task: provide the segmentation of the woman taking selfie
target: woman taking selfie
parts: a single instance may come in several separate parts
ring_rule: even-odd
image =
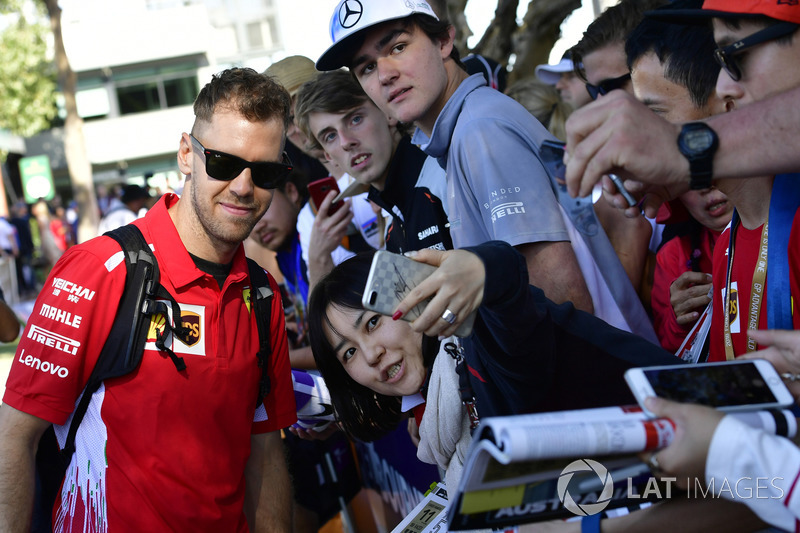
[[[557,305],[547,299],[539,288],[529,285],[525,259],[505,242],[493,241],[475,247],[444,252],[423,250],[416,253],[414,259],[440,267],[401,301],[393,318],[364,309],[361,302],[373,254],[356,256],[340,264],[316,285],[309,302],[309,323],[312,348],[316,363],[330,390],[335,412],[345,431],[356,438],[371,442],[393,429],[413,411],[420,431],[419,458],[447,470],[446,483],[456,483],[470,438],[470,420],[465,403],[474,406],[481,417],[629,404],[634,402],[622,375],[630,367],[680,363],[679,359],[642,338],[617,329],[587,313],[575,310],[570,303]],[[438,337],[451,334],[476,307],[478,313],[471,336],[463,339]],[[395,319],[430,296],[434,296],[414,323]]]

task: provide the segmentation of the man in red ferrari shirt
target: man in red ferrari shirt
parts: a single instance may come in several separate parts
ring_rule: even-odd
[[[272,80],[250,69],[229,69],[217,75],[202,89],[194,105],[196,119],[190,133],[181,134],[177,162],[187,181],[182,196],[166,195],[137,224],[158,259],[162,284],[180,304],[182,324],[192,330],[187,342],[172,338],[170,347],[187,365],[181,370],[154,344],[155,333],[169,317],[154,317],[142,362],[134,373],[105,381],[95,394],[76,436],[76,447],[53,512],[54,531],[286,531],[290,529],[291,491],[279,431],[296,420],[281,298],[272,298],[271,353],[267,369],[272,389],[256,408],[261,372],[257,365],[258,333],[249,298],[250,282],[242,242],[270,205],[273,191],[289,171],[282,156],[291,103],[288,94]],[[52,423],[62,446],[70,417],[109,333],[125,283],[125,264],[119,246],[110,238],[102,236],[69,249],[54,268],[38,298],[14,360],[0,412],[0,531],[27,531],[34,491],[34,453],[42,433]],[[280,294],[276,282],[269,277],[274,294]]]

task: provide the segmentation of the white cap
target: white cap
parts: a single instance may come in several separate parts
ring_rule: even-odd
[[[417,13],[430,16],[438,20],[436,14],[427,2],[422,0],[340,0],[330,22],[330,32],[333,43],[320,57],[316,63],[316,68],[321,71],[335,70],[343,66],[351,59],[350,55],[355,52],[354,48],[356,43],[351,37],[362,30],[387,21],[404,18]]]
[[[562,59],[558,64],[554,65],[545,64],[539,65],[535,68],[535,75],[544,83],[551,85],[555,85],[558,81],[563,73],[573,71],[573,62],[569,59]]]

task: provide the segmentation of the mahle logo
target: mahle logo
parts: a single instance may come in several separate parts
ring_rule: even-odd
[[[557,485],[558,496],[564,507],[574,514],[581,516],[593,515],[602,511],[608,506],[613,494],[613,481],[611,476],[603,465],[596,461],[589,459],[579,459],[569,464],[560,474]],[[584,473],[592,472],[597,476],[604,486],[596,503],[577,503],[568,490],[570,482],[577,473],[581,477],[585,477]]]

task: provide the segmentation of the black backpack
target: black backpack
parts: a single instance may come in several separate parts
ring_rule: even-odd
[[[156,347],[170,358],[179,372],[187,368],[185,362],[164,344],[170,332],[188,344],[189,329],[184,327],[180,321],[181,313],[179,305],[168,291],[160,283],[160,274],[156,259],[138,227],[132,223],[103,234],[118,241],[124,253],[127,272],[124,292],[112,327],[72,418],[64,447],[59,451],[53,427],[49,427],[41,439],[36,459],[37,479],[33,531],[50,531],[50,518],[56,497],[75,449],[75,436],[93,395],[104,380],[122,376],[134,371],[141,362],[152,316],[156,314],[168,315],[165,300],[171,307],[175,327],[166,320],[164,329],[157,334]],[[271,352],[269,331],[272,292],[266,272],[254,261],[247,258],[251,285],[251,304],[255,313],[259,336],[258,366],[262,371],[256,403],[258,407],[271,388],[266,365]]]

